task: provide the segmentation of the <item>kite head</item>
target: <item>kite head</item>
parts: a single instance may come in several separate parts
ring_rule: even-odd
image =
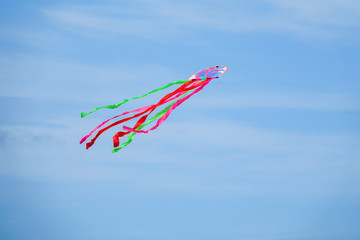
[[[227,68],[226,66],[222,65],[218,65],[216,66],[203,69],[196,73],[192,75],[189,79],[210,78],[217,78],[219,77],[226,72]]]

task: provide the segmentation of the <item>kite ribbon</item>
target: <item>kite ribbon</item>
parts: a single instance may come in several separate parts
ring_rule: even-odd
[[[155,108],[165,103],[168,99],[177,94],[182,92],[191,90],[197,88],[200,84],[200,79],[196,79],[194,80],[189,80],[187,81],[180,87],[173,92],[168,94],[164,97],[156,104],[155,104],[148,109],[145,110],[131,117],[126,118],[118,121],[112,124],[105,128],[101,129],[91,141],[86,144],[87,149],[91,147],[95,142],[98,137],[104,132],[110,128],[111,128],[119,124],[140,116],[149,111],[151,112],[144,117],[146,118],[142,118],[138,121],[145,121],[147,117],[150,113],[155,110]],[[194,85],[189,87],[188,86],[192,84]],[[87,137],[88,136],[83,137],[86,139]],[[179,80],[182,81],[184,80]],[[175,81],[178,82],[180,81]]]
[[[200,83],[201,87],[196,90],[191,94],[189,96],[185,97],[191,90],[181,93],[181,94],[185,93],[182,97],[172,104],[169,106],[171,106],[167,111],[165,115],[166,116],[161,116],[161,117],[155,126],[150,129],[146,131],[140,131],[146,133],[157,128],[164,121],[165,121],[172,111],[178,106],[193,95],[198,92],[214,78],[204,78]],[[141,119],[137,122],[134,128],[126,127],[128,126],[123,126],[123,130],[127,131],[125,132],[121,131],[114,135],[113,138],[114,147],[118,147],[119,145],[119,138],[131,132],[139,132],[135,129],[138,127],[142,124],[143,124],[147,117],[151,112],[150,113],[144,116],[145,117],[143,121],[139,124]]]
[[[177,98],[183,94],[186,93],[185,95],[180,98],[182,98],[191,91],[196,88],[202,85],[206,78],[202,79],[203,80],[198,79],[195,84],[187,89],[184,89],[184,91],[180,92],[179,93],[180,88],[173,92],[167,95],[172,95],[177,92],[179,92],[174,98],[173,96],[173,98],[161,103],[161,99],[160,102],[156,105],[161,105],[172,100]],[[120,131],[113,136],[113,144],[115,148],[119,146],[120,142],[119,143],[119,138],[124,136],[130,133],[132,131],[125,131],[127,132],[121,131]],[[144,123],[146,119],[153,111],[156,107],[155,107],[147,114],[140,118],[134,127],[135,129]],[[166,99],[166,96],[162,99],[162,100]],[[184,83],[183,87],[185,85]]]
[[[166,117],[165,118],[164,120],[168,117],[171,111],[177,107],[172,108],[176,103],[177,102],[174,102],[161,111],[159,112],[144,124],[136,128],[138,130],[140,130],[152,122],[157,119],[159,119],[158,124],[160,120],[160,118]],[[115,147],[117,148],[112,149],[113,154],[114,153],[125,147],[132,142],[133,138],[136,133],[137,132],[132,132],[128,137],[128,141],[123,143],[120,147]],[[197,92],[201,91],[213,78],[208,79],[208,81],[202,84],[202,86],[197,89],[187,97],[187,99]],[[182,102],[177,105],[177,106],[181,104],[183,101]],[[185,95],[188,93],[189,93],[188,91]],[[171,107],[172,109],[170,112]],[[159,126],[161,124],[160,122]],[[183,95],[182,98],[184,97]]]

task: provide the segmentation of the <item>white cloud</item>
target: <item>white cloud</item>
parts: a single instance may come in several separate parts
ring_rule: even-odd
[[[40,27],[28,26],[26,27],[14,25],[0,26],[0,39],[10,40],[19,43],[37,47],[42,47],[46,46],[50,41],[52,45],[56,45],[62,42],[63,44],[66,40],[66,38],[55,31],[48,29],[43,29]]]
[[[201,120],[189,122],[177,122],[171,121],[166,123],[166,130],[157,130],[161,133],[160,137],[167,137],[172,144],[179,144],[186,139],[188,140],[183,143],[203,150],[207,148],[240,149],[246,149],[257,150],[260,152],[278,152],[295,154],[322,155],[330,155],[339,149],[333,147],[336,146],[347,148],[347,144],[358,138],[358,136],[343,135],[335,134],[315,134],[294,132],[282,130],[262,129],[257,127],[247,126],[235,121],[212,121],[208,119]],[[171,136],[177,136],[178,138],[171,138]]]
[[[288,11],[289,13],[294,14],[293,19],[294,20],[302,21],[303,23],[321,25],[327,26],[342,27],[359,27],[360,25],[359,18],[360,20],[360,5],[359,1],[355,0],[307,0],[297,1],[275,0],[266,0],[274,4],[284,11]]]
[[[267,130],[254,127],[245,126],[238,122],[230,121],[212,121],[208,119],[189,122],[177,122],[173,120],[166,122],[162,127],[151,133],[136,136],[133,143],[116,154],[110,153],[113,130],[101,137],[91,150],[85,151],[83,146],[78,144],[79,139],[90,129],[95,126],[95,121],[90,119],[71,118],[54,120],[67,126],[59,129],[23,126],[1,126],[1,132],[7,132],[2,141],[1,149],[0,174],[54,179],[64,181],[105,181],[113,179],[125,179],[149,187],[149,179],[155,179],[154,187],[175,187],[195,189],[191,182],[191,178],[182,178],[174,173],[174,177],[170,177],[166,172],[157,177],[151,176],[136,168],[140,166],[149,165],[163,167],[168,166],[184,168],[212,168],[217,165],[237,161],[242,166],[237,171],[244,173],[249,172],[268,174],[311,172],[327,167],[339,167],[350,174],[354,174],[359,170],[359,166],[355,160],[359,152],[359,136],[346,134],[315,134],[273,130]],[[160,181],[168,177],[172,180],[168,185]],[[352,171],[346,166],[353,166]],[[216,152],[221,154],[211,156]],[[139,174],[145,174],[141,179]],[[155,171],[151,174],[160,174]],[[180,179],[185,182],[180,184]]]
[[[216,1],[184,1],[178,2],[174,1],[150,0],[146,1],[134,0],[125,4],[105,1],[101,4],[59,4],[39,10],[43,17],[43,21],[28,26],[2,25],[0,29],[0,38],[7,39],[36,46],[53,45],[57,43],[67,41],[65,36],[56,31],[55,25],[72,32],[91,38],[99,38],[106,41],[122,41],[125,36],[129,36],[154,41],[187,44],[207,44],[209,34],[219,35],[225,32],[240,34],[256,32],[286,34],[295,36],[307,40],[315,38],[346,39],[353,40],[359,38],[360,16],[360,3],[355,0],[314,0],[294,1],[278,0],[236,1],[223,1],[221,5]],[[207,34],[205,39],[203,34]]]
[[[69,101],[92,102],[99,103],[99,99],[105,103],[112,104],[125,97],[131,97],[135,94],[142,94],[148,91],[152,88],[156,88],[168,83],[168,76],[172,76],[176,79],[180,79],[173,70],[153,64],[134,66],[114,63],[105,65],[91,64],[85,64],[76,62],[56,60],[52,59],[23,55],[15,55],[10,58],[0,58],[0,77],[2,80],[0,83],[0,96],[15,97],[21,97],[44,98]]]
[[[213,108],[217,109],[230,108],[276,108],[297,109],[320,110],[335,110],[340,111],[353,110],[357,111],[360,110],[360,104],[358,100],[358,96],[354,96],[335,93],[327,93],[315,92],[313,93],[290,90],[279,91],[269,90],[268,91],[258,92],[243,92],[238,94],[216,95],[209,96],[204,94],[200,97],[193,99],[190,107],[195,108]]]
[[[145,93],[153,89],[169,83],[169,75],[173,79],[185,79],[173,69],[157,65],[148,65],[132,66],[116,63],[109,65],[80,64],[76,62],[66,62],[52,59],[20,55],[16,55],[11,58],[0,58],[0,79],[0,96],[6,97],[37,98],[83,102],[94,104],[111,104],[126,98]],[[199,97],[192,98],[189,107],[194,108],[270,108],[305,109],[316,110],[360,110],[358,96],[347,95],[334,92],[303,92],[290,89],[281,91],[270,89],[266,91],[250,92],[242,92],[238,94],[216,95],[203,94]],[[148,96],[147,101],[153,101],[152,96]]]
[[[274,0],[260,0],[255,2],[245,1],[230,1],[220,4],[216,1],[199,2],[135,1],[128,5],[107,6],[103,7],[85,5],[81,6],[67,6],[46,9],[43,11],[49,19],[68,29],[83,33],[91,31],[104,34],[123,34],[156,40],[172,39],[176,36],[190,35],[198,38],[202,31],[211,31],[217,34],[224,32],[242,33],[247,32],[271,32],[293,34],[302,37],[322,37],[335,36],[339,37],[344,34],[358,34],[352,30],[360,28],[360,7],[358,1],[347,0],[343,1],[335,0],[294,1]]]

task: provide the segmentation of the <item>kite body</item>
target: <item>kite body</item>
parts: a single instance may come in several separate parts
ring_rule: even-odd
[[[123,126],[122,131],[117,132],[113,137],[114,148],[111,152],[116,152],[129,144],[132,140],[135,134],[140,133],[147,133],[159,127],[168,117],[172,111],[193,95],[200,91],[212,80],[219,77],[226,72],[227,68],[226,66],[218,65],[218,66],[206,68],[194,74],[187,80],[180,80],[170,83],[163,87],[153,90],[146,94],[129,99],[126,99],[119,103],[105,106],[99,107],[88,113],[81,113],[81,117],[85,117],[90,114],[102,108],[114,109],[129,101],[147,96],[148,95],[177,84],[182,84],[179,88],[161,98],[157,104],[150,105],[131,111],[125,112],[103,122],[80,140],[80,144],[86,141],[92,134],[98,130],[97,134],[86,144],[86,149],[90,148],[101,134],[109,129],[132,119],[139,118],[134,127]],[[150,114],[153,113],[156,108],[169,102],[170,104],[146,121]],[[117,118],[124,116],[129,114],[135,114],[131,116],[124,118],[113,123],[108,126],[104,127],[107,123]],[[129,139],[120,146],[119,138],[126,136],[127,134]],[[146,130],[142,130],[153,121],[157,121],[155,125]]]

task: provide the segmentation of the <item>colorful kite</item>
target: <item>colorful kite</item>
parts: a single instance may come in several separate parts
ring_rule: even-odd
[[[139,118],[134,127],[123,126],[123,130],[116,133],[113,137],[114,148],[111,152],[115,153],[130,143],[136,133],[147,133],[150,131],[154,130],[158,127],[167,119],[171,112],[186,100],[196,93],[200,91],[212,80],[221,76],[227,70],[226,66],[217,65],[218,66],[206,68],[194,74],[187,80],[180,80],[167,84],[167,85],[149,92],[149,93],[129,99],[126,99],[116,104],[99,107],[87,113],[81,113],[81,117],[85,117],[90,114],[102,108],[114,109],[129,101],[141,98],[169,87],[176,84],[183,84],[174,91],[164,96],[158,103],[140,108],[132,111],[125,112],[103,122],[80,140],[80,145],[84,142],[96,131],[100,129],[94,137],[88,142],[85,144],[87,149],[91,147],[99,136],[106,131],[115,126],[135,118]],[[169,105],[149,119],[145,124],[145,122],[148,116],[158,107],[168,102],[172,102]],[[101,129],[105,124],[114,119],[131,113],[135,115],[121,119]],[[129,134],[128,140],[120,146],[119,138]],[[156,124],[147,130],[143,130],[144,127],[157,120]]]

